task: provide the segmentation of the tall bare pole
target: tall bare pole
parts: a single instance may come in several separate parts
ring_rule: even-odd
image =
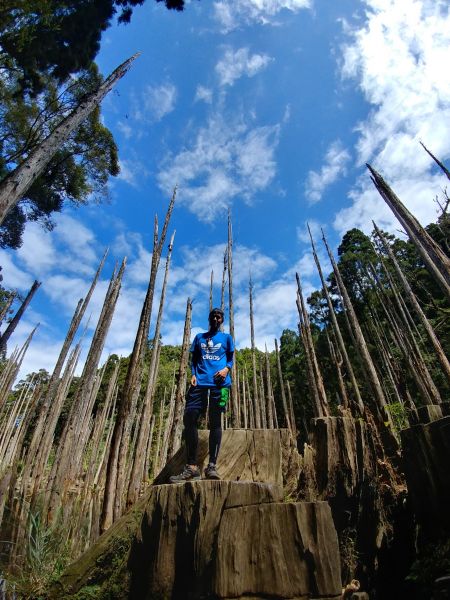
[[[425,145],[421,142],[420,143],[424,149],[428,154],[436,163],[441,169],[448,179],[450,180],[450,172],[442,162],[437,159]]]
[[[15,315],[10,322],[2,335],[0,335],[0,353],[5,352],[7,347],[7,343],[11,335],[12,335],[25,311],[32,299],[38,288],[40,287],[41,283],[35,280],[32,286]]]
[[[322,376],[316,355],[311,331],[311,327],[308,312],[307,312],[305,303],[299,274],[296,272],[297,290],[297,305],[299,310],[299,314],[303,327],[302,331],[305,345],[305,349],[309,355],[312,368],[311,376],[313,377],[315,386],[317,390],[318,410],[318,414],[315,416],[328,416],[329,412],[328,401]]]
[[[169,272],[175,234],[174,231],[170,241],[166,261],[165,270],[154,337],[154,344],[151,356],[148,382],[144,400],[143,413],[138,425],[139,429],[134,455],[131,459],[131,470],[127,498],[127,507],[132,504],[138,499],[142,478],[144,473],[145,457],[145,450],[149,435],[149,427],[153,410],[153,403],[157,372],[157,359],[160,343],[159,339]]]
[[[174,400],[175,404],[174,410],[174,414],[171,431],[169,439],[167,454],[168,458],[171,458],[180,445],[182,426],[182,421],[184,401],[186,386],[187,372],[189,356],[190,341],[192,314],[192,301],[188,297],[187,302],[181,354],[180,363]]]
[[[251,274],[249,275],[249,298],[250,320],[251,344],[252,361],[253,379],[253,403],[255,419],[255,424],[256,428],[261,428],[261,414],[260,401],[263,402],[258,397],[257,373],[256,368],[256,352],[255,343],[254,326],[253,303],[253,284]]]
[[[340,328],[336,316],[329,292],[325,281],[316,249],[309,225],[308,226],[308,230],[310,237],[314,260],[319,274],[322,285],[322,289],[326,299],[329,311],[329,313],[333,326],[334,332],[336,336],[340,351],[345,362],[346,368],[349,375],[352,386],[356,399],[356,406],[361,415],[364,411],[364,407],[359,388],[350,359],[349,358]]]
[[[60,122],[41,144],[31,151],[27,158],[5,177],[0,184],[0,224],[2,223],[11,209],[16,205],[36,179],[44,170],[54,155],[71,134],[95,108],[112,88],[118,80],[122,78],[129,69],[138,54],[135,54],[115,69],[95,91],[85,96],[71,113]]]
[[[233,241],[231,215],[230,209],[228,212],[228,244],[227,248],[228,270],[229,294],[229,325],[230,333],[234,343],[235,338],[234,329],[234,316],[233,293],[233,264],[232,253]],[[238,418],[238,392],[236,378],[236,362],[235,360],[232,369],[232,382],[231,386],[232,400],[232,427],[239,427]]]
[[[395,438],[395,430],[390,412],[388,408],[386,399],[377,373],[368,349],[367,344],[360,326],[354,309],[338,268],[324,234],[322,233],[322,238],[332,265],[339,291],[343,300],[344,305],[350,321],[358,350],[362,360],[362,364],[372,389],[375,401],[375,406],[383,421],[389,423],[391,433]]]
[[[437,337],[431,324],[424,313],[411,287],[398,262],[391,248],[383,234],[374,222],[373,223],[374,229],[395,268],[397,275],[410,302],[426,331],[435,351],[444,372],[450,381],[450,364]]]
[[[161,235],[158,241],[158,229],[156,217],[153,238],[153,249],[149,281],[131,357],[123,389],[118,399],[117,417],[114,426],[107,466],[104,500],[102,512],[101,530],[105,531],[110,526],[121,507],[121,496],[116,494],[118,479],[123,481],[123,473],[126,467],[127,453],[129,441],[128,436],[128,429],[131,425],[131,418],[140,391],[144,357],[148,338],[156,279],[162,250],[175,201],[177,188],[175,187],[166,215]],[[115,508],[115,500],[120,505]]]
[[[283,377],[277,339],[274,339],[275,347],[277,366],[278,377],[280,390],[287,428],[293,433],[293,428],[291,422],[290,412],[288,406],[285,390]]]
[[[225,309],[225,297],[226,277],[228,261],[228,247],[226,247],[224,251],[223,260],[222,282],[221,289],[221,309],[224,313]]]
[[[449,299],[450,297],[450,260],[422,226],[395,194],[379,173],[368,164],[366,164],[372,175],[371,178],[380,195],[390,208],[407,233],[410,239],[416,247],[422,257],[426,267],[430,273],[435,279]]]
[[[213,308],[213,286],[214,276],[214,272],[215,271],[211,270],[210,281],[210,285],[209,304],[209,312],[211,312]]]

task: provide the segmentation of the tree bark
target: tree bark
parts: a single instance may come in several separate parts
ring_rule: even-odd
[[[122,78],[129,69],[138,54],[135,54],[115,69],[107,79],[100,85],[98,89],[81,100],[79,105],[65,118],[55,128],[41,144],[31,151],[27,158],[10,173],[6,176],[0,184],[0,225],[4,221],[9,211],[16,205],[36,179],[44,170],[54,155],[71,134],[95,108],[112,88],[118,80]]]
[[[388,423],[390,430],[389,436],[392,440],[394,447],[398,446],[398,441],[396,437],[395,430],[379,378],[371,357],[363,334],[349,296],[336,263],[323,233],[322,238],[332,265],[338,287],[345,307],[345,311],[348,316],[353,334],[362,360],[364,369],[366,373],[374,395],[375,407],[382,419],[382,423]]]
[[[229,210],[228,215],[228,246],[227,250],[228,268],[229,298],[229,325],[230,333],[234,343],[235,338],[234,331],[234,316],[233,293],[233,265],[232,252],[233,242],[232,229],[231,214]],[[238,392],[236,382],[236,360],[234,360],[232,371],[231,397],[232,411],[232,418],[231,427],[239,427],[238,418]]]
[[[15,315],[10,322],[4,332],[0,337],[0,353],[6,353],[7,347],[7,343],[10,337],[13,333],[17,326],[26,309],[30,303],[34,295],[39,287],[40,287],[41,283],[35,280],[33,284],[26,297],[17,311]]]
[[[176,388],[175,397],[174,417],[169,442],[167,455],[169,459],[173,456],[180,446],[182,427],[182,423],[187,374],[189,355],[191,327],[192,313],[192,301],[188,297],[187,302],[182,346],[181,355]]]
[[[310,237],[313,255],[320,278],[322,285],[322,289],[326,299],[330,316],[341,353],[343,357],[356,399],[355,408],[359,414],[358,417],[362,415],[364,411],[364,405],[361,396],[359,386],[357,382],[351,362],[348,355],[342,333],[338,323],[330,295],[328,291],[316,250],[310,229],[308,224],[308,229]]]
[[[437,337],[431,324],[424,313],[411,287],[398,262],[390,246],[380,230],[378,229],[377,225],[373,222],[375,230],[394,267],[398,277],[410,302],[426,331],[435,351],[442,368],[447,377],[450,381],[450,364]]]
[[[409,237],[416,247],[423,259],[426,267],[450,300],[450,260],[444,253],[438,245],[403,204],[377,171],[375,171],[368,163],[367,166],[372,175],[371,179],[381,196],[391,209],[396,217],[404,228]]]

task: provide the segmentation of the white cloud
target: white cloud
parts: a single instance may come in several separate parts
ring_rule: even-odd
[[[127,183],[133,187],[138,187],[142,179],[148,176],[148,172],[144,165],[137,159],[133,158],[134,159],[120,159],[119,161],[120,171],[117,177],[117,179],[121,180]]]
[[[17,267],[12,258],[11,254],[0,248],[0,264],[3,268],[0,272],[3,278],[2,284],[6,289],[10,289],[24,291],[29,289],[33,282],[33,277],[26,271]]]
[[[118,121],[117,123],[117,127],[122,134],[128,141],[129,138],[130,140],[133,135],[133,129],[129,124],[125,123],[122,121]]]
[[[256,54],[250,55],[249,50],[246,46],[235,51],[231,48],[227,48],[221,60],[216,65],[215,70],[219,77],[221,86],[228,85],[232,86],[236,80],[243,76],[252,77],[265,68],[273,59],[265,54]]]
[[[177,88],[170,81],[157,86],[147,85],[142,95],[139,99],[135,99],[133,103],[133,116],[137,121],[152,122],[160,121],[165,116],[174,110],[177,96]]]
[[[332,143],[327,151],[325,158],[325,163],[322,167],[319,172],[313,171],[309,171],[305,187],[305,194],[311,204],[315,203],[321,200],[326,189],[336,181],[340,176],[345,174],[346,170],[346,166],[350,158],[350,154],[343,146],[339,139]]]
[[[57,238],[64,243],[72,254],[71,262],[73,262],[73,257],[77,258],[77,262],[83,262],[91,264],[97,261],[97,255],[95,249],[97,244],[94,233],[79,221],[66,214],[60,214],[55,218],[56,226],[54,231]]]
[[[397,235],[400,226],[394,215],[382,199],[378,192],[372,184],[368,185],[363,181],[358,188],[351,192],[350,197],[354,202],[351,206],[338,212],[334,222],[335,229],[342,235],[348,230],[355,227],[370,233],[373,229],[372,220],[380,227],[385,230],[394,231]],[[444,180],[441,176],[432,175],[421,178],[412,178],[408,177],[395,180],[395,193],[404,202],[419,221],[425,224],[437,219],[436,211],[437,207],[433,200],[435,196],[435,192],[441,190]]]
[[[203,101],[208,104],[212,103],[213,96],[213,92],[211,89],[201,85],[198,85],[196,90],[195,101]]]
[[[46,275],[51,269],[57,260],[57,254],[54,247],[51,234],[36,223],[27,223],[23,237],[23,245],[17,251],[17,255],[21,263],[23,263],[28,270],[34,273],[38,278]]]
[[[278,144],[279,125],[258,127],[251,129],[243,123],[225,122],[221,116],[209,118],[207,126],[200,128],[191,147],[174,156],[169,154],[162,163],[157,179],[160,187],[166,194],[170,193],[176,181],[179,185],[178,201],[185,205],[203,221],[210,222],[230,205],[232,200],[239,196],[247,202],[251,201],[255,193],[266,188],[274,178],[276,172],[275,151]]]
[[[311,231],[312,236],[315,243],[321,236],[321,230],[325,228],[325,224],[315,220],[309,220],[307,223],[306,220],[301,227],[297,227],[297,237],[299,241],[310,245],[310,236],[308,230],[308,224]]]
[[[450,12],[448,2],[443,0],[406,0],[400,3],[395,0],[366,0],[367,11],[365,23],[353,29],[346,23],[346,32],[352,39],[343,49],[342,73],[344,77],[355,79],[372,108],[366,120],[357,125],[359,136],[356,146],[359,165],[369,161],[380,171],[405,204],[425,223],[435,219],[435,208],[431,200],[440,189],[445,181],[435,176],[431,160],[417,143],[422,140],[437,157],[444,159],[450,156],[450,90],[442,70],[444,65],[450,63]],[[353,205],[337,214],[335,224],[340,231],[348,224],[357,224],[367,230],[371,228],[370,218],[374,217],[396,228],[395,222],[366,175],[355,187],[350,195]]]
[[[242,25],[253,23],[268,24],[272,22],[274,17],[283,10],[287,10],[294,12],[311,7],[313,0],[217,0],[214,4],[215,17],[221,25],[222,32],[225,33]]]

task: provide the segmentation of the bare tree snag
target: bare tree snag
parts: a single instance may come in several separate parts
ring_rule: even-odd
[[[0,353],[5,353],[7,348],[7,343],[10,337],[13,333],[17,326],[26,309],[30,303],[34,295],[39,287],[40,287],[41,283],[35,280],[25,299],[24,300],[2,335],[0,335]]]
[[[96,394],[96,383],[98,390],[99,380],[103,373],[97,374],[98,364],[101,356],[120,292],[122,279],[126,264],[126,259],[124,258],[119,270],[114,269],[105,298],[102,309],[86,360],[80,380],[62,438],[63,442],[60,446],[52,470],[49,488],[49,506],[50,514],[53,514],[63,500],[65,492],[81,468],[83,454],[89,433],[88,425]]]
[[[232,230],[231,213],[229,209],[228,214],[228,243],[227,250],[228,272],[229,294],[229,328],[231,337],[235,340],[234,327],[234,315],[233,292],[233,264],[232,253],[233,241]],[[232,415],[231,419],[232,427],[239,427],[238,418],[238,391],[236,383],[236,361],[234,361],[231,374],[232,378],[231,391],[231,403]]]
[[[349,358],[343,338],[341,330],[339,326],[329,292],[323,274],[310,229],[308,224],[308,230],[310,237],[314,260],[319,274],[322,285],[322,289],[326,299],[333,328],[335,334],[337,339],[340,351],[345,362],[346,367],[352,386],[356,399],[356,407],[361,416],[364,411],[364,407],[359,388],[350,359]]]
[[[167,457],[170,459],[180,447],[181,438],[183,413],[189,355],[192,314],[192,301],[188,297],[187,302],[181,354],[180,363],[178,374],[175,396],[174,415],[168,446]]]
[[[398,262],[390,246],[382,233],[373,221],[373,226],[387,253],[394,267],[398,277],[410,302],[426,331],[435,351],[442,368],[448,379],[450,380],[450,364],[437,337],[431,324],[424,313],[411,287]]]
[[[286,381],[286,386],[288,394],[288,404],[292,434],[295,440],[297,437],[297,431],[295,417],[293,402],[293,401],[290,384],[289,381]]]
[[[297,289],[297,304],[300,319],[303,324],[303,336],[306,349],[308,353],[312,368],[312,376],[314,380],[314,384],[317,391],[317,408],[318,414],[315,416],[319,417],[328,416],[329,414],[328,402],[322,376],[315,352],[309,317],[304,300],[300,278],[298,273],[296,273]]]
[[[251,344],[253,379],[253,402],[255,418],[256,423],[255,424],[256,428],[261,428],[261,412],[262,406],[260,408],[260,401],[262,405],[262,398],[260,400],[258,397],[257,375],[256,368],[256,353],[255,344],[254,325],[253,302],[253,284],[251,274],[249,275],[249,298],[250,320]]]
[[[30,447],[31,449],[36,448],[36,453],[35,463],[46,466],[50,453],[54,434],[58,418],[66,395],[61,395],[60,384],[60,376],[74,338],[87,308],[97,283],[105,262],[108,251],[106,249],[87,294],[84,300],[80,299],[74,313],[64,342],[48,385],[42,408],[43,417],[42,421],[35,429]],[[79,350],[76,359],[72,356],[72,365],[75,361],[75,367],[78,360]]]
[[[228,264],[228,247],[226,247],[224,251],[223,260],[222,282],[221,289],[221,309],[224,313],[225,309],[225,296],[226,276]]]
[[[396,217],[404,228],[411,240],[417,248],[424,261],[426,267],[448,297],[450,299],[450,260],[444,253],[438,245],[403,204],[393,191],[377,171],[376,172],[368,163],[367,166],[372,175],[371,179],[381,196],[391,209]]]
[[[140,320],[126,377],[123,389],[118,399],[117,415],[112,436],[110,454],[108,458],[101,524],[101,532],[105,531],[112,523],[117,510],[113,509],[116,496],[118,476],[123,482],[123,475],[126,464],[128,444],[128,428],[135,408],[141,385],[143,363],[150,323],[154,292],[160,258],[175,200],[177,188],[175,187],[166,215],[161,235],[158,242],[158,234],[157,217],[155,223],[153,241],[153,249],[149,282],[146,295],[141,313]],[[119,494],[117,498],[121,506]]]
[[[351,328],[361,357],[363,366],[374,395],[375,405],[382,418],[383,422],[388,424],[390,432],[390,436],[395,440],[394,446],[398,445],[391,415],[389,411],[384,393],[364,337],[351,301],[332,253],[322,231],[322,238],[332,265],[338,287],[344,303],[346,313],[351,324]]]
[[[265,345],[265,355],[266,377],[267,392],[268,400],[268,404],[271,408],[271,413],[269,413],[269,422],[272,422],[274,428],[278,429],[279,426],[275,403],[271,378],[270,365],[269,354],[267,349],[267,345]]]
[[[420,142],[420,143],[424,149],[428,154],[440,168],[449,180],[450,180],[450,172],[442,162],[438,160],[422,142]]]
[[[119,80],[125,75],[138,54],[135,54],[115,69],[107,79],[100,85],[98,89],[81,100],[79,105],[65,118],[55,128],[42,143],[32,150],[26,159],[4,178],[0,185],[0,224],[3,222],[8,213],[20,200],[35,180],[44,170],[61,145],[67,140],[72,131],[78,127],[102,100],[115,84]]]
[[[3,321],[8,313],[9,310],[17,295],[17,292],[14,292],[9,295],[8,299],[2,308],[0,312],[0,326],[3,322]]]
[[[211,312],[213,308],[213,286],[214,276],[214,272],[215,271],[211,270],[210,281],[210,285],[209,304],[209,312]]]
[[[274,339],[275,347],[277,366],[278,379],[280,391],[285,417],[285,421],[288,429],[292,432],[293,430],[290,417],[290,413],[287,402],[286,395],[284,387],[284,382],[282,372],[277,339]]]
[[[148,438],[150,422],[153,411],[153,402],[157,376],[157,359],[160,349],[160,333],[166,292],[175,232],[172,235],[169,245],[161,294],[154,338],[154,343],[151,355],[148,382],[144,400],[142,415],[140,421],[137,425],[139,432],[133,457],[131,457],[131,469],[127,497],[127,506],[132,505],[137,499],[139,495],[145,460],[145,450]]]

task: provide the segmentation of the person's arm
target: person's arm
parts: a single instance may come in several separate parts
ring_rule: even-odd
[[[218,380],[219,383],[223,383],[229,373],[231,372],[234,361],[234,344],[231,336],[229,336],[227,342],[226,356],[227,362],[225,367],[215,373],[214,378]]]
[[[192,372],[191,380],[191,384],[192,386],[196,386],[197,382],[196,373],[197,358],[196,353],[196,348],[197,336],[196,336],[193,341],[190,350],[190,356],[191,374]]]

